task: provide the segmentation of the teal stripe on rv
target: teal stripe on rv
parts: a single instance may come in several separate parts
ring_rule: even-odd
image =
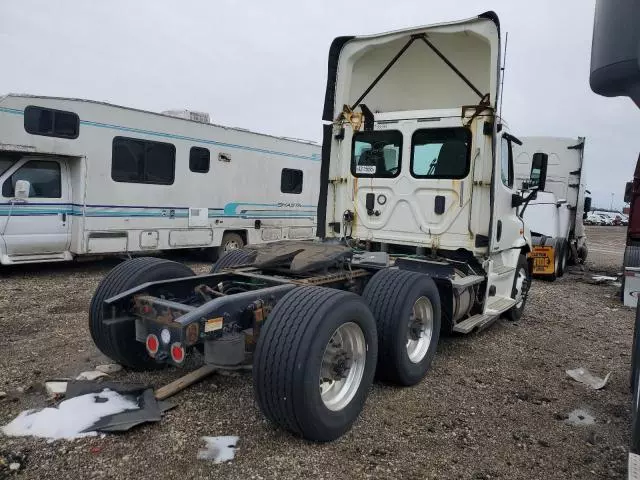
[[[188,218],[188,207],[171,209],[152,207],[127,207],[85,206],[69,204],[49,204],[43,205],[33,204],[29,205],[21,204],[12,205],[6,204],[0,204],[0,216],[14,215],[21,216],[55,215],[65,213],[70,215],[79,216],[92,217],[155,217]],[[227,205],[233,208],[208,208],[208,218],[306,218],[316,216],[315,206],[301,204],[300,209],[280,208],[278,204],[263,204],[241,203],[235,202]],[[262,206],[271,208],[267,210],[251,209],[236,211],[238,206]]]
[[[165,138],[190,141],[205,144],[220,146],[227,148],[239,149],[254,152],[313,161],[320,161],[320,154],[312,154],[308,156],[252,147],[248,146],[192,137],[135,128],[86,120],[80,120],[80,124],[94,127],[111,129],[130,133],[134,133]],[[25,114],[22,110],[0,107],[0,112],[21,115]]]

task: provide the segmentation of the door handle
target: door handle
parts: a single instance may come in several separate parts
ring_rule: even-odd
[[[66,223],[67,219],[67,214],[65,213],[60,214],[62,215],[62,222],[65,223]]]

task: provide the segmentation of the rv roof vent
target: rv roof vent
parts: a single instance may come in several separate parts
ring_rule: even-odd
[[[162,114],[179,118],[195,121],[203,123],[210,123],[210,117],[208,113],[202,112],[193,111],[184,109],[185,110],[169,110],[161,112]]]

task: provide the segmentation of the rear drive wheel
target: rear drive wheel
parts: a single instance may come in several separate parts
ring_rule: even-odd
[[[256,252],[251,250],[239,249],[232,249],[220,257],[216,263],[212,267],[210,273],[217,273],[224,269],[230,268],[243,265],[251,265],[256,257]]]
[[[529,265],[525,256],[526,255],[520,255],[518,261],[514,282],[512,289],[512,298],[516,299],[516,304],[509,310],[505,314],[507,318],[513,321],[517,321],[522,317],[531,284]]]
[[[349,292],[319,287],[297,287],[288,293],[278,302],[265,323],[256,348],[253,372],[255,396],[261,410],[271,422],[309,440],[322,442],[335,440],[349,430],[361,412],[374,376],[377,353],[377,341],[375,321],[368,307],[359,296]]]
[[[430,367],[436,352],[441,326],[441,313],[439,292],[433,280],[425,275],[413,272],[393,269],[383,269],[375,274],[364,289],[363,296],[376,319],[378,331],[378,358],[377,375],[380,379],[393,383],[406,386],[414,385],[424,378]]]
[[[89,328],[93,341],[102,353],[116,362],[134,370],[147,370],[156,369],[163,366],[156,362],[148,355],[144,344],[136,340],[134,318],[108,326],[103,312],[103,302],[107,299],[144,283],[175,278],[193,276],[194,272],[188,267],[179,263],[154,257],[140,257],[123,262],[110,271],[99,284],[91,300],[89,315]]]

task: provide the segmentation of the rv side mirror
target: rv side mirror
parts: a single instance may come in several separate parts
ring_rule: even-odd
[[[592,198],[590,197],[585,197],[584,202],[584,212],[585,214],[591,211],[591,206]]]
[[[533,187],[537,187],[536,189],[540,191],[544,191],[546,186],[546,182],[548,159],[548,154],[539,152],[533,155],[532,164],[531,174],[531,178],[530,182]]]
[[[633,184],[632,182],[627,182],[625,186],[624,201],[626,203],[630,203],[631,201],[632,192]]]
[[[15,199],[22,200],[29,198],[31,187],[30,182],[26,180],[17,180],[15,186],[14,191],[14,195]]]
[[[640,30],[638,26],[640,22],[640,5],[637,0],[597,0],[596,5],[592,44],[590,78],[590,85],[593,92],[607,97],[622,96],[629,96],[640,108]]]

